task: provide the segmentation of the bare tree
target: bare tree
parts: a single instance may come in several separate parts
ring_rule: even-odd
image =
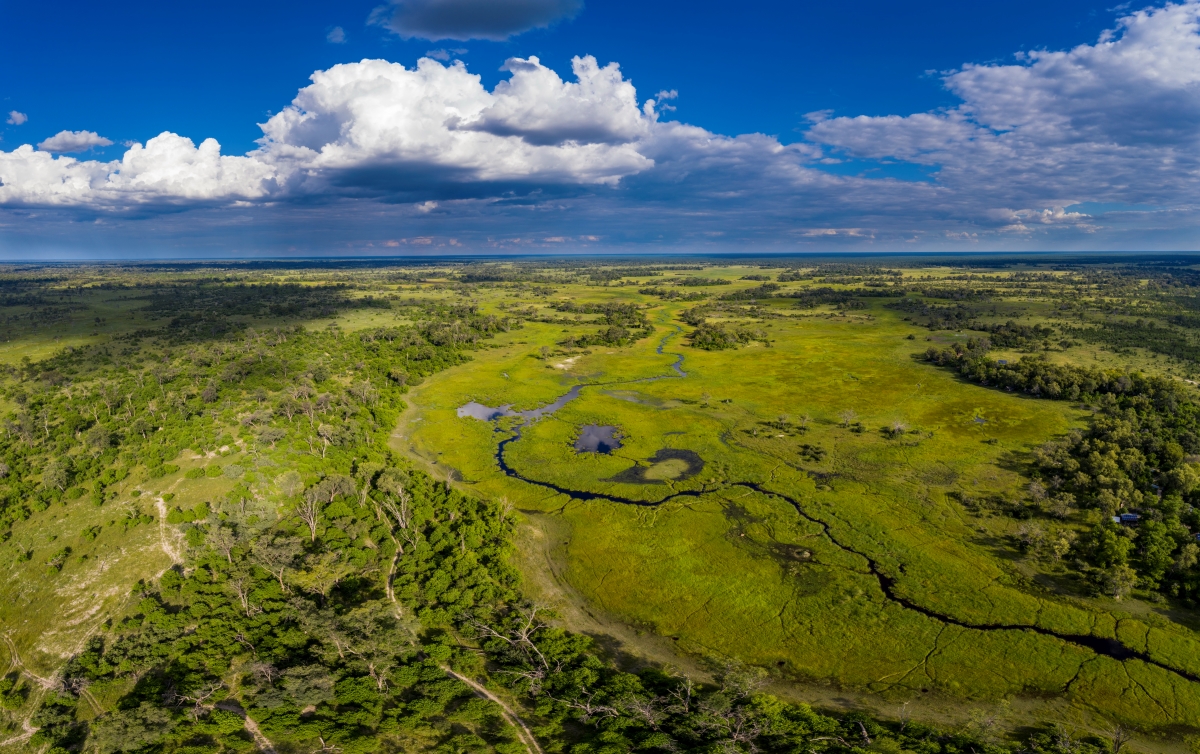
[[[254,585],[251,575],[245,569],[238,569],[228,577],[225,583],[238,599],[246,616],[250,617],[262,611],[250,601],[249,597]]]
[[[1124,728],[1118,725],[1111,729],[1109,733],[1109,738],[1112,744],[1112,754],[1120,754],[1131,741],[1131,736]]]
[[[579,697],[571,698],[563,698],[549,697],[580,712],[580,717],[585,723],[595,719],[615,718],[620,716],[620,710],[615,706],[601,703],[596,700],[598,692],[584,689],[580,691]]]
[[[183,706],[187,703],[192,703],[190,714],[197,719],[202,711],[213,706],[208,702],[216,693],[225,687],[224,682],[216,681],[189,693],[183,693],[173,690],[171,702],[179,706]]]
[[[315,541],[316,532],[320,524],[322,516],[322,502],[319,496],[319,487],[309,488],[296,508],[296,514],[310,530],[310,541]]]
[[[670,711],[679,714],[686,715],[690,714],[693,701],[693,696],[696,688],[694,683],[691,678],[683,677],[681,682],[671,689],[669,693],[670,697],[675,700],[669,708]]]
[[[381,518],[389,518],[394,522],[393,531],[398,527],[402,540],[411,546],[416,546],[419,536],[412,524],[412,516],[411,497],[402,486],[396,485],[385,498],[380,507],[388,515],[380,515]],[[400,541],[396,541],[399,552],[404,554],[404,548]]]
[[[325,458],[328,447],[333,439],[336,438],[337,432],[336,428],[330,425],[322,423],[317,428],[317,434],[321,439],[323,443],[321,451],[321,458]]]
[[[251,665],[250,669],[257,682],[264,685],[272,684],[279,675],[277,670],[272,664],[265,662],[256,662]]]
[[[481,621],[473,621],[473,625],[481,635],[502,640],[522,654],[530,664],[534,664],[534,658],[543,670],[550,670],[550,665],[544,655],[533,640],[535,634],[549,625],[539,616],[548,612],[547,608],[535,605],[516,607],[510,612],[508,625],[497,629]]]

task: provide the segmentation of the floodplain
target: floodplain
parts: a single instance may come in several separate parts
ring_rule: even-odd
[[[609,740],[580,705],[600,691],[581,687],[551,710],[527,667],[487,642],[524,609],[548,616],[537,642],[585,635],[604,666],[655,683],[707,684],[719,698],[747,676],[776,698],[834,715],[863,742],[805,733],[817,751],[898,751],[910,723],[947,753],[979,745],[1041,751],[1195,751],[1200,720],[1200,260],[1188,258],[1011,258],[536,260],[490,262],[125,266],[6,269],[0,340],[4,538],[0,542],[0,660],[6,660],[0,747],[103,751],[311,751],[335,741],[345,751],[535,751],[571,751]],[[333,622],[375,606],[396,611],[391,676],[344,649]],[[706,752],[724,739],[704,726],[676,734]],[[277,673],[309,673],[303,705],[278,701],[297,681]],[[616,750],[674,750],[643,720],[643,743]],[[396,501],[415,500],[428,527],[416,534]],[[219,642],[195,637],[234,614],[233,623]],[[111,721],[140,711],[138,737]],[[777,703],[743,691],[737,710]],[[184,703],[207,687],[220,701]],[[162,655],[127,653],[154,640]],[[242,714],[216,732],[214,714]],[[269,547],[296,548],[283,566]],[[152,715],[172,722],[156,740]],[[484,562],[485,579],[459,562]]]

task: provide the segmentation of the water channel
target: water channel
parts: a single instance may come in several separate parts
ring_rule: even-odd
[[[521,412],[511,411],[511,405],[491,408],[472,401],[458,409],[458,416],[490,421],[503,417],[520,417],[522,421],[511,435],[499,441],[494,457],[501,472],[512,478],[583,501],[605,500],[620,504],[653,507],[681,499],[695,498],[725,489],[748,489],[783,500],[792,506],[800,517],[821,527],[826,539],[835,546],[862,559],[865,567],[862,573],[874,577],[886,599],[936,621],[966,629],[982,631],[1027,631],[1056,638],[1062,641],[1120,661],[1136,659],[1194,682],[1200,682],[1200,675],[1179,669],[1155,660],[1147,653],[1132,649],[1118,640],[1090,635],[1060,633],[1034,625],[1008,624],[973,624],[926,608],[899,594],[896,588],[896,579],[883,570],[875,559],[839,540],[826,522],[809,514],[798,499],[752,482],[730,482],[720,487],[674,492],[654,502],[567,488],[551,483],[529,478],[507,464],[505,457],[506,445],[521,438],[521,429],[528,424],[553,413],[578,396],[581,390],[591,384],[574,385],[566,394],[546,406]],[[607,385],[686,377],[687,373],[682,368],[685,356],[681,353],[671,365],[672,374]],[[655,352],[663,355],[666,342],[682,330],[677,327],[676,332],[664,336]]]

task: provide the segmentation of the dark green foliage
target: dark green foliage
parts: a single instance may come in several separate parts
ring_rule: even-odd
[[[723,300],[731,300],[736,301],[753,300],[763,298],[769,298],[776,294],[781,288],[780,284],[768,282],[755,287],[725,294],[720,297]],[[755,276],[755,279],[770,279],[765,276]]]
[[[741,327],[703,321],[696,328],[689,336],[690,346],[711,351],[736,348],[765,337],[759,332],[749,330]]]
[[[572,336],[559,344],[571,347],[586,347],[594,345],[617,346],[624,346],[648,336],[654,331],[642,308],[633,304],[611,303],[600,305],[577,305],[571,302],[563,302],[554,306],[560,312],[587,314],[599,314],[598,323],[608,326],[596,332],[582,336]]]
[[[971,325],[971,329],[980,330],[988,333],[989,339],[993,345],[1002,348],[1027,348],[1039,346],[1046,340],[1054,335],[1054,330],[1048,327],[1035,325],[1021,325],[1010,320],[1003,324],[985,325]]]
[[[900,297],[905,296],[905,291],[899,288],[879,289],[866,288],[848,289],[836,289],[828,287],[819,287],[815,288],[806,288],[778,295],[796,300],[795,304],[797,308],[810,309],[822,304],[833,304],[842,309],[863,309],[866,305],[859,298]],[[783,275],[779,278],[783,282]]]
[[[705,294],[698,291],[681,291],[675,288],[670,288],[658,286],[640,288],[638,292],[643,295],[655,296],[664,300],[697,301],[707,298]]]
[[[987,341],[972,340],[949,349],[928,349],[924,358],[937,364],[956,367],[963,376],[976,382],[1043,397],[1086,401],[1098,408],[1089,429],[1039,447],[1033,454],[1034,468],[1042,480],[1039,495],[1058,501],[1061,516],[1074,504],[1097,511],[1102,520],[1071,550],[1079,571],[1096,589],[1119,597],[1128,592],[1134,579],[1147,589],[1160,590],[1193,604],[1200,602],[1200,550],[1193,532],[1200,530],[1200,470],[1186,458],[1200,452],[1200,407],[1173,380],[1139,373],[1055,365],[1041,358],[1026,357],[1013,364],[1001,364],[986,357]],[[1133,512],[1138,517],[1118,524],[1112,517]]]
[[[1093,343],[1102,343],[1115,349],[1144,348],[1157,353],[1200,364],[1200,345],[1195,336],[1195,316],[1177,316],[1169,318],[1174,326],[1157,325],[1154,321],[1139,318],[1134,321],[1110,320],[1098,323],[1093,326],[1072,328],[1067,331],[1070,336]]]

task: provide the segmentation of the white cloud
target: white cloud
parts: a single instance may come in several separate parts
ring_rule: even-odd
[[[112,142],[89,132],[64,132],[41,144],[39,153],[26,146],[0,156],[0,203],[114,207],[283,198],[298,195],[415,195],[426,212],[436,206],[431,195],[493,195],[514,186],[611,184],[654,165],[631,140],[645,133],[649,120],[637,109],[634,89],[613,65],[601,69],[591,57],[574,61],[579,80],[568,85],[534,59],[509,61],[514,78],[491,93],[459,61],[447,67],[425,58],[413,69],[378,59],[342,65],[313,74],[313,84],[301,90],[291,105],[264,123],[260,148],[243,157],[221,155],[218,143],[210,138],[197,147],[189,140],[168,132],[130,148],[121,160],[107,163],[50,157],[45,151],[72,151]]]
[[[418,38],[431,40],[452,39],[456,40],[479,39],[501,41],[534,28],[543,28],[563,19],[574,17],[583,7],[583,0],[391,0],[388,4],[377,7],[371,14],[370,22],[388,28],[405,39]]]
[[[653,165],[630,142],[642,117],[634,105],[612,114],[606,107],[631,98],[633,89],[612,66],[600,69],[590,57],[575,66],[582,79],[576,84],[566,84],[536,61],[508,61],[514,76],[490,94],[460,61],[446,67],[426,57],[413,69],[377,59],[342,65],[312,75],[313,84],[301,91],[291,105],[263,124],[262,148],[251,156],[272,164],[292,176],[291,189],[302,192],[327,191],[331,185],[378,193],[414,190],[436,193],[438,186],[499,183],[610,184]],[[608,119],[597,125],[579,117],[579,110]]]
[[[668,112],[676,110],[676,107],[668,103],[669,100],[675,99],[679,96],[677,90],[672,89],[670,90],[660,90],[655,97],[647,102],[647,112],[655,108],[658,112]]]
[[[89,150],[95,147],[104,147],[112,145],[112,141],[94,132],[88,131],[71,131],[63,130],[52,137],[45,139],[37,145],[38,149],[45,152],[62,153],[80,152]]]
[[[340,26],[336,26],[327,33],[326,38],[329,43],[336,44],[343,44],[348,40],[344,29]]]
[[[908,116],[819,118],[807,133],[810,139],[859,158],[878,159],[891,158],[938,167],[937,181],[959,194],[961,203],[1038,208],[1068,205],[1076,195],[1090,200],[1172,204],[1190,200],[1200,188],[1200,3],[1190,2],[1132,13],[1093,45],[1082,45],[1067,51],[1041,51],[1019,55],[1014,65],[968,65],[944,76],[946,87],[964,100],[957,108]]]
[[[616,62],[601,68],[593,56],[573,57],[572,66],[577,82],[563,82],[554,71],[541,65],[537,57],[508,59],[502,69],[513,73],[509,80],[500,82],[494,90],[492,103],[474,116],[457,124],[458,128],[482,131],[501,136],[517,136],[532,145],[593,144],[619,144],[631,142],[647,134],[650,121],[638,107],[636,91],[631,83],[624,80]]]
[[[24,145],[11,152],[0,152],[0,203],[27,206],[89,206],[97,208],[122,207],[159,203],[191,205],[204,202],[263,198],[274,189],[274,174],[270,167],[253,158],[221,155],[217,141],[208,139],[197,148],[191,140],[165,132],[145,144],[134,144],[118,162],[81,161],[68,157],[52,157],[50,153]]]
[[[7,123],[11,125],[21,125],[27,122],[28,118],[27,114],[14,110],[13,110],[8,113]]]

